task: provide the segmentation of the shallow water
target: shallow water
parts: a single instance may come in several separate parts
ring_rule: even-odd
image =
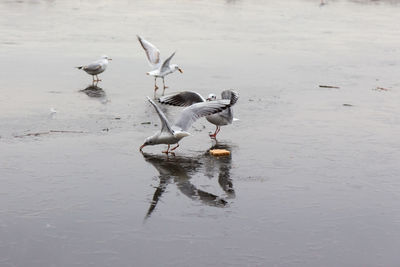
[[[400,30],[398,26],[400,7],[397,1],[328,1],[322,6],[319,1],[147,1],[0,1],[1,60],[0,135],[0,266],[355,266],[398,266],[400,259],[397,249],[400,245],[400,210],[399,151],[400,109],[398,104],[400,83],[398,79]],[[149,68],[134,34],[139,34],[156,44],[164,57],[177,50],[173,61],[183,68],[184,74],[175,73],[167,77],[168,91],[194,90],[204,95],[233,87],[241,96],[234,108],[235,116],[241,120],[221,129],[217,145],[232,151],[230,158],[213,158],[206,151],[215,145],[207,136],[215,128],[203,119],[196,122],[190,131],[193,135],[183,139],[175,157],[162,155],[163,146],[146,147],[143,155],[137,151],[144,139],[159,128],[159,119],[145,97],[153,94],[153,79],[145,75]],[[91,77],[73,67],[95,60],[104,53],[113,58],[97,89],[90,86]],[[167,117],[174,118],[180,110],[165,106]],[[341,88],[322,88],[318,85],[337,86]]]

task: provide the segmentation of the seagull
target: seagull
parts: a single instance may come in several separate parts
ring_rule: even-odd
[[[211,101],[207,102],[197,103],[183,109],[179,117],[176,122],[172,125],[168,120],[165,115],[160,108],[156,105],[154,101],[147,97],[148,101],[152,104],[158,114],[161,121],[161,130],[157,132],[153,135],[145,139],[144,145],[140,146],[140,151],[142,152],[143,147],[150,145],[167,144],[168,146],[167,150],[162,152],[167,154],[170,153],[180,146],[179,145],[178,142],[183,138],[190,135],[187,131],[192,124],[200,117],[206,116],[220,112],[228,108],[232,105],[232,100],[225,99],[221,100]],[[178,144],[170,150],[170,144]]]
[[[98,73],[99,74],[105,71],[109,62],[109,60],[113,60],[112,59],[105,55],[100,59],[89,64],[90,65],[85,65],[76,67],[76,68],[81,69],[82,69],[87,73],[91,75],[92,75],[93,81],[92,80],[93,83],[101,81],[98,77]],[[96,75],[96,79],[95,81],[95,77]]]
[[[164,96],[165,89],[168,88],[165,84],[164,78],[165,76],[174,72],[177,70],[183,74],[183,71],[178,65],[169,63],[175,54],[175,52],[165,60],[161,63],[160,55],[160,51],[154,45],[137,35],[138,40],[145,51],[149,63],[153,70],[146,73],[147,75],[154,76],[154,80],[155,84],[154,94],[156,95],[156,91],[158,87],[156,82],[157,78],[162,78],[163,82],[163,94]]]
[[[200,103],[208,101],[216,101],[217,98],[215,94],[209,94],[206,99],[202,97],[199,93],[191,91],[186,91],[162,97],[157,100],[161,103],[176,106],[183,106],[185,107],[190,106],[196,103]],[[215,139],[220,130],[220,126],[231,124],[231,122],[238,119],[233,118],[233,111],[231,106],[223,111],[218,113],[206,116],[206,119],[212,124],[216,125],[216,129],[213,134],[209,134],[210,138]],[[232,106],[236,103],[239,97],[237,92],[230,90],[226,90],[221,93],[221,98],[224,100],[230,100]]]

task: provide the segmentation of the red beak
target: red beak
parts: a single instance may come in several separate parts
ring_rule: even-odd
[[[183,70],[180,68],[177,69],[180,71],[178,72],[183,73]]]
[[[141,153],[144,146],[145,148],[145,144],[144,144],[140,146],[140,150],[139,150]]]

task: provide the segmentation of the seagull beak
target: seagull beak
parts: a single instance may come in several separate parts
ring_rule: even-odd
[[[138,151],[142,152],[144,151],[142,151],[143,147],[147,146],[144,144],[140,146],[140,150]]]
[[[113,59],[109,58],[108,58],[109,61]]]
[[[206,101],[211,101],[212,99],[211,98],[207,98]]]
[[[177,69],[180,71],[178,72],[183,73],[183,70],[180,68]]]
[[[149,72],[147,72],[146,75],[149,75]]]

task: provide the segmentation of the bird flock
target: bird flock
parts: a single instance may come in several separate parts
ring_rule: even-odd
[[[165,76],[177,71],[183,74],[183,70],[176,64],[171,64],[171,61],[175,54],[175,52],[171,54],[168,58],[162,62],[159,49],[148,41],[137,35],[137,39],[144,50],[149,64],[153,70],[147,72],[146,74],[154,77],[154,99],[160,103],[166,105],[185,107],[175,122],[171,123],[160,108],[151,98],[147,97],[148,101],[153,106],[159,117],[161,122],[161,129],[152,135],[146,138],[144,142],[139,149],[142,153],[145,146],[164,144],[168,146],[166,150],[161,152],[168,154],[173,153],[179,146],[179,141],[183,138],[190,135],[188,131],[192,124],[198,119],[204,117],[211,123],[216,126],[215,132],[209,134],[210,138],[215,139],[220,130],[220,127],[231,123],[236,120],[233,116],[232,106],[236,103],[239,97],[237,92],[232,90],[224,90],[221,94],[221,99],[217,99],[216,94],[209,94],[207,98],[202,97],[199,93],[191,91],[185,91],[164,96],[165,90],[167,87],[165,83]],[[92,82],[95,86],[101,79],[97,76],[107,69],[108,64],[112,59],[107,56],[102,56],[100,59],[89,64],[76,67],[83,70],[90,75],[92,75]],[[157,99],[157,91],[159,88],[157,85],[157,78],[161,78],[163,83],[163,89],[162,96]],[[171,145],[176,145],[172,148],[171,149]]]

